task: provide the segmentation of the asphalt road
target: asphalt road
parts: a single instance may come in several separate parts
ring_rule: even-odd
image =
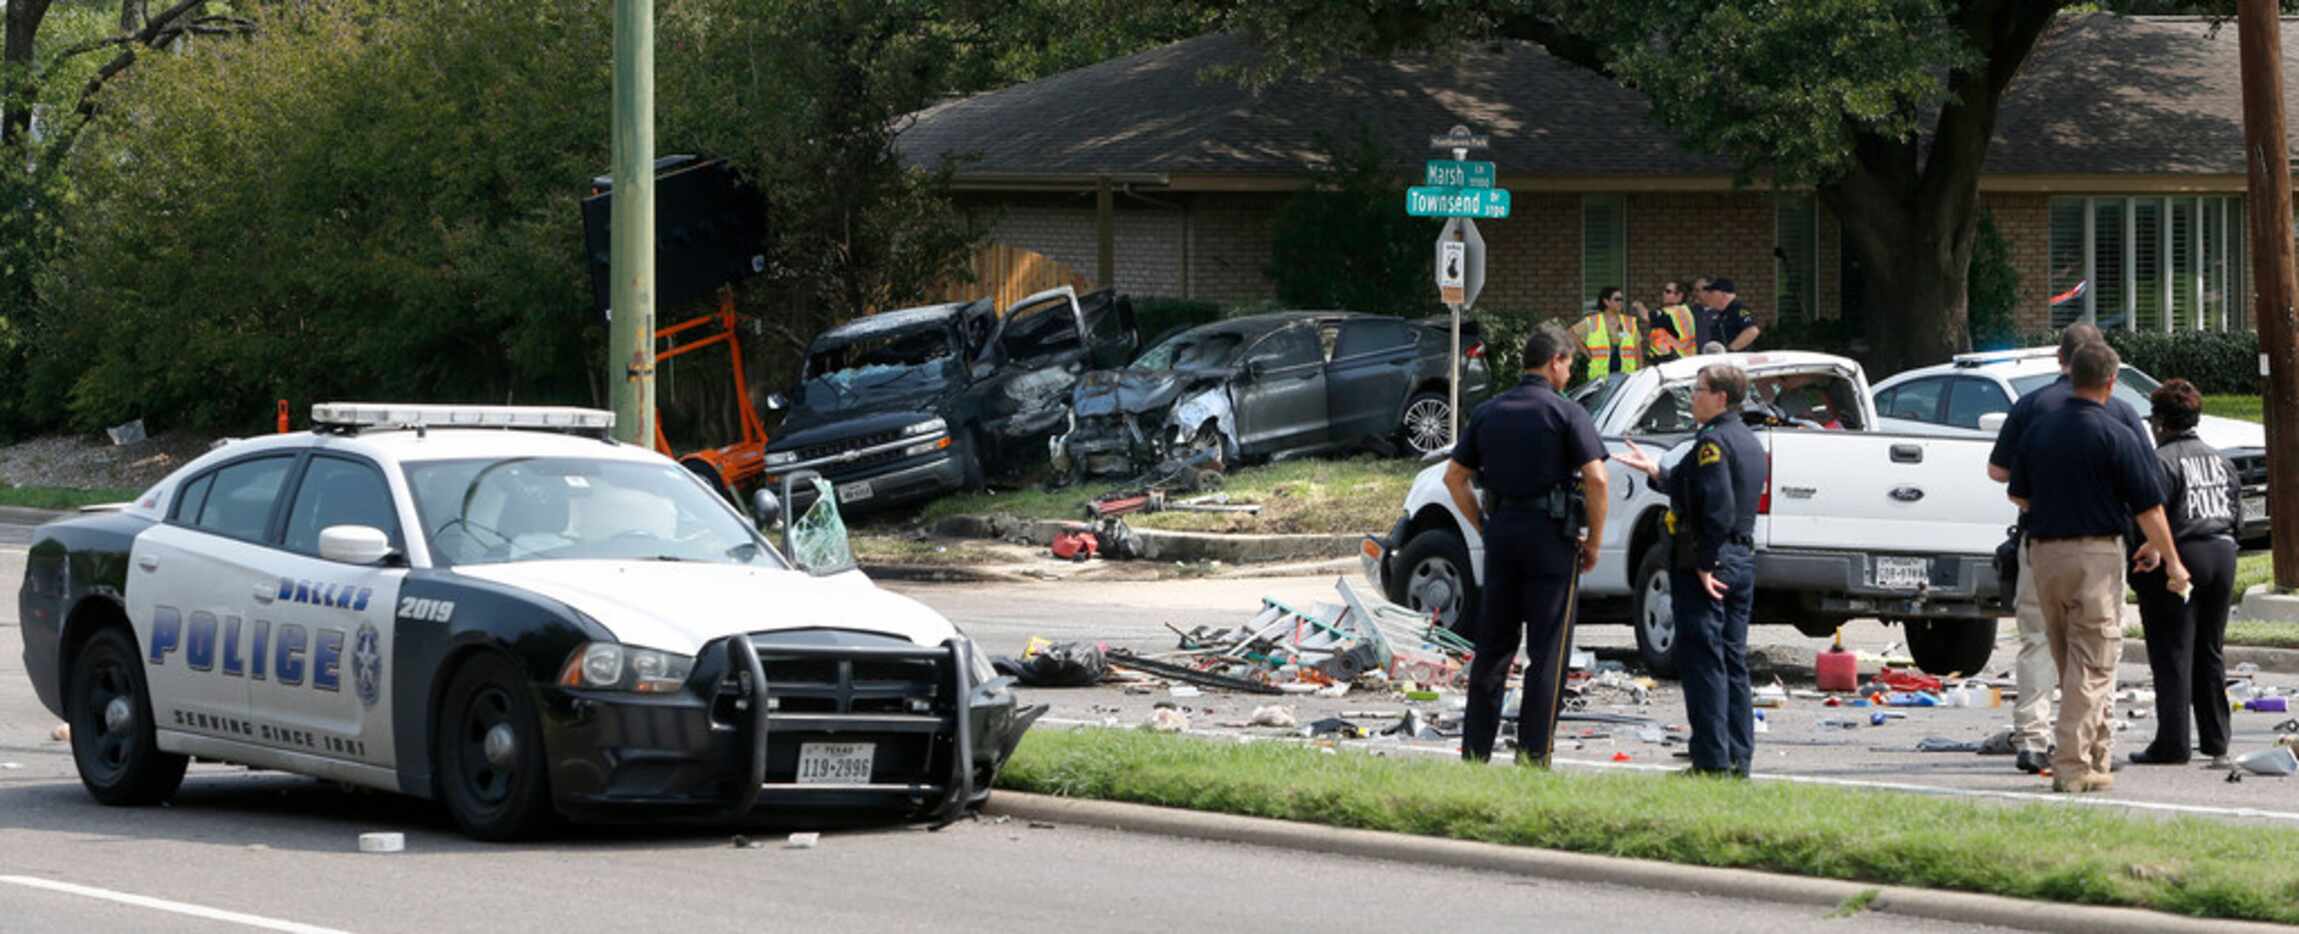
[[[2015,771],[2011,757],[1913,751],[1924,737],[1976,742],[2010,726],[2010,707],[1904,709],[1905,718],[1870,726],[1871,709],[1827,708],[1812,700],[1791,700],[1784,708],[1766,711],[1768,732],[1757,736],[1758,774],[1768,779],[2017,801],[2299,826],[2299,778],[2248,777],[2239,783],[2197,766],[2131,766],[2119,774],[2113,794],[2074,797],[2051,794],[2047,780]],[[1298,607],[1336,601],[1333,577],[1006,584],[890,584],[946,613],[995,654],[1017,653],[1033,634],[1057,641],[1087,640],[1144,651],[1170,651],[1178,641],[1167,625],[1186,631],[1198,625],[1234,627],[1251,618],[1266,595]],[[1256,696],[1210,691],[1188,698],[1103,688],[1025,690],[1028,700],[1052,704],[1046,726],[1135,726],[1160,702],[1176,703],[1189,714],[1193,732],[1285,736],[1289,731],[1243,726],[1257,707],[1274,703],[1290,707],[1301,725],[1350,712],[1379,711],[1387,717],[1352,716],[1350,721],[1379,730],[1395,722],[1410,707],[1434,714],[1451,710],[1458,697],[1413,705],[1384,696],[1354,695],[1337,699]],[[1559,759],[1575,767],[1670,771],[1687,764],[1673,757],[1682,744],[1643,742],[1632,727],[1568,722],[1560,731]],[[1681,694],[1666,680],[1643,707],[1621,694],[1601,691],[1588,710],[1650,717],[1663,729],[1684,723]],[[1758,626],[1750,642],[1809,667],[1814,652],[1826,646],[1784,626]],[[2274,726],[2295,715],[2241,712],[2233,715],[2235,753],[2267,748],[2275,742]],[[1626,625],[1582,626],[1576,644],[1612,658],[1633,658],[1633,634]],[[1846,627],[1847,646],[1879,652],[1899,641],[1901,630],[1870,621]],[[2141,747],[2153,736],[2154,718],[2130,719],[2125,709],[2118,753]],[[2016,649],[2015,625],[2006,618],[1989,670],[2006,678]],[[1456,741],[1406,742],[1376,738],[1356,745],[1402,747],[1433,755],[1458,755]],[[2145,665],[2126,665],[2119,672],[2122,687],[2146,687],[2151,679]],[[2262,674],[2259,683],[2299,693],[2299,676]],[[1811,688],[1809,676],[1788,675],[1785,686]],[[1827,720],[1856,722],[1850,729],[1821,725]]]
[[[198,763],[170,807],[118,810],[97,805],[78,787],[67,744],[49,739],[56,719],[37,704],[24,675],[13,600],[0,607],[0,932],[105,930],[318,931],[596,930],[618,925],[670,929],[1166,931],[1274,927],[1343,931],[1558,929],[1591,930],[1699,928],[1714,931],[1842,930],[1809,907],[1573,883],[1068,827],[979,820],[938,832],[899,828],[826,834],[815,849],[784,848],[784,828],[664,826],[577,829],[547,842],[504,847],[469,842],[429,803],[283,775]],[[1063,623],[1042,594],[1012,595],[962,590],[928,590],[923,597],[965,619],[1001,650]],[[1165,612],[1160,590],[1098,586],[1065,597],[1074,609],[1093,608],[1113,634]],[[1221,615],[1235,584],[1176,587],[1208,619]],[[21,577],[23,529],[0,525],[0,582]],[[360,854],[357,835],[381,830],[406,834],[405,853]],[[1898,930],[1977,930],[1895,919]],[[736,829],[754,837],[752,849],[732,845]]]

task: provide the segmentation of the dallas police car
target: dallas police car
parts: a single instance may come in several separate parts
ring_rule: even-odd
[[[531,835],[559,816],[602,817],[639,808],[734,816],[772,807],[946,821],[985,801],[993,777],[1042,708],[1023,709],[981,652],[939,613],[877,587],[854,567],[839,525],[828,543],[790,540],[824,517],[790,523],[780,550],[685,469],[648,449],[606,441],[613,414],[583,409],[328,404],[314,407],[314,431],[230,442],[178,470],[123,508],[51,521],[36,533],[20,595],[26,667],[42,703],[69,722],[76,765],[87,791],[106,805],[152,804],[171,797],[192,757],[281,770],[441,800],[467,834],[491,840]],[[761,490],[761,516],[779,514],[779,500]]]

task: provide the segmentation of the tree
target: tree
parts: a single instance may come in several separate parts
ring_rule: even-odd
[[[2042,0],[1711,0],[1614,0],[1601,4],[1554,0],[1463,0],[1405,5],[1369,5],[1353,0],[1256,0],[1214,4],[1270,53],[1264,71],[1320,68],[1342,53],[1387,54],[1497,38],[1529,40],[1564,61],[1599,72],[1648,95],[1656,118],[1679,133],[1689,147],[1734,159],[1744,180],[1762,176],[1782,185],[1809,185],[1842,222],[1848,243],[1869,273],[1869,336],[1880,371],[1936,360],[1968,346],[1966,280],[1978,223],[1977,197],[1982,165],[2005,91],[2065,3]],[[2184,7],[2226,7],[2222,0]]]
[[[1294,307],[1337,308],[1379,313],[1402,314],[1430,307],[1431,246],[1439,225],[1398,212],[1391,159],[1368,128],[1361,128],[1358,138],[1346,146],[1329,139],[1319,141],[1328,154],[1327,163],[1314,171],[1311,186],[1292,195],[1276,217],[1269,271],[1280,301]]]

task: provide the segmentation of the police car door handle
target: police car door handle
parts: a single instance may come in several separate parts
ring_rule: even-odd
[[[146,571],[156,571],[158,565],[158,561],[155,555],[146,554],[137,558],[137,563],[139,567]]]
[[[1893,463],[1914,464],[1922,463],[1924,458],[1924,450],[1922,446],[1915,444],[1895,444],[1890,447],[1890,458]]]

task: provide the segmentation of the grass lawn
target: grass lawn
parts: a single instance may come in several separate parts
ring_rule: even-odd
[[[1436,758],[1333,754],[1291,743],[1223,743],[1102,729],[1032,731],[999,779],[1000,787],[1045,794],[1121,801],[1494,843],[2056,901],[2139,907],[2196,916],[2299,923],[2299,830],[2185,818],[2136,817],[2099,808],[1987,804],[1899,793],[1637,774],[1474,767]]]
[[[857,530],[849,538],[859,564],[866,566],[893,564],[947,566],[972,566],[998,562],[1002,558],[991,549],[975,543],[918,541],[893,535],[870,534]]]
[[[142,491],[133,489],[98,488],[32,487],[0,486],[0,505],[51,510],[72,510],[87,505],[133,501]]]
[[[2204,414],[2245,420],[2257,423],[2263,422],[2263,396],[2237,394],[2233,395],[2204,395]]]
[[[1359,457],[1344,460],[1304,459],[1233,470],[1225,479],[1224,490],[1235,503],[1261,504],[1260,515],[1175,512],[1129,515],[1125,520],[1133,527],[1177,531],[1218,531],[1283,534],[1384,532],[1395,523],[1413,478],[1424,467],[1416,460]],[[918,516],[928,522],[952,515],[1007,514],[1025,518],[1082,520],[1087,501],[1110,488],[1102,480],[1050,492],[1033,487],[1019,491],[946,496],[927,505]]]

